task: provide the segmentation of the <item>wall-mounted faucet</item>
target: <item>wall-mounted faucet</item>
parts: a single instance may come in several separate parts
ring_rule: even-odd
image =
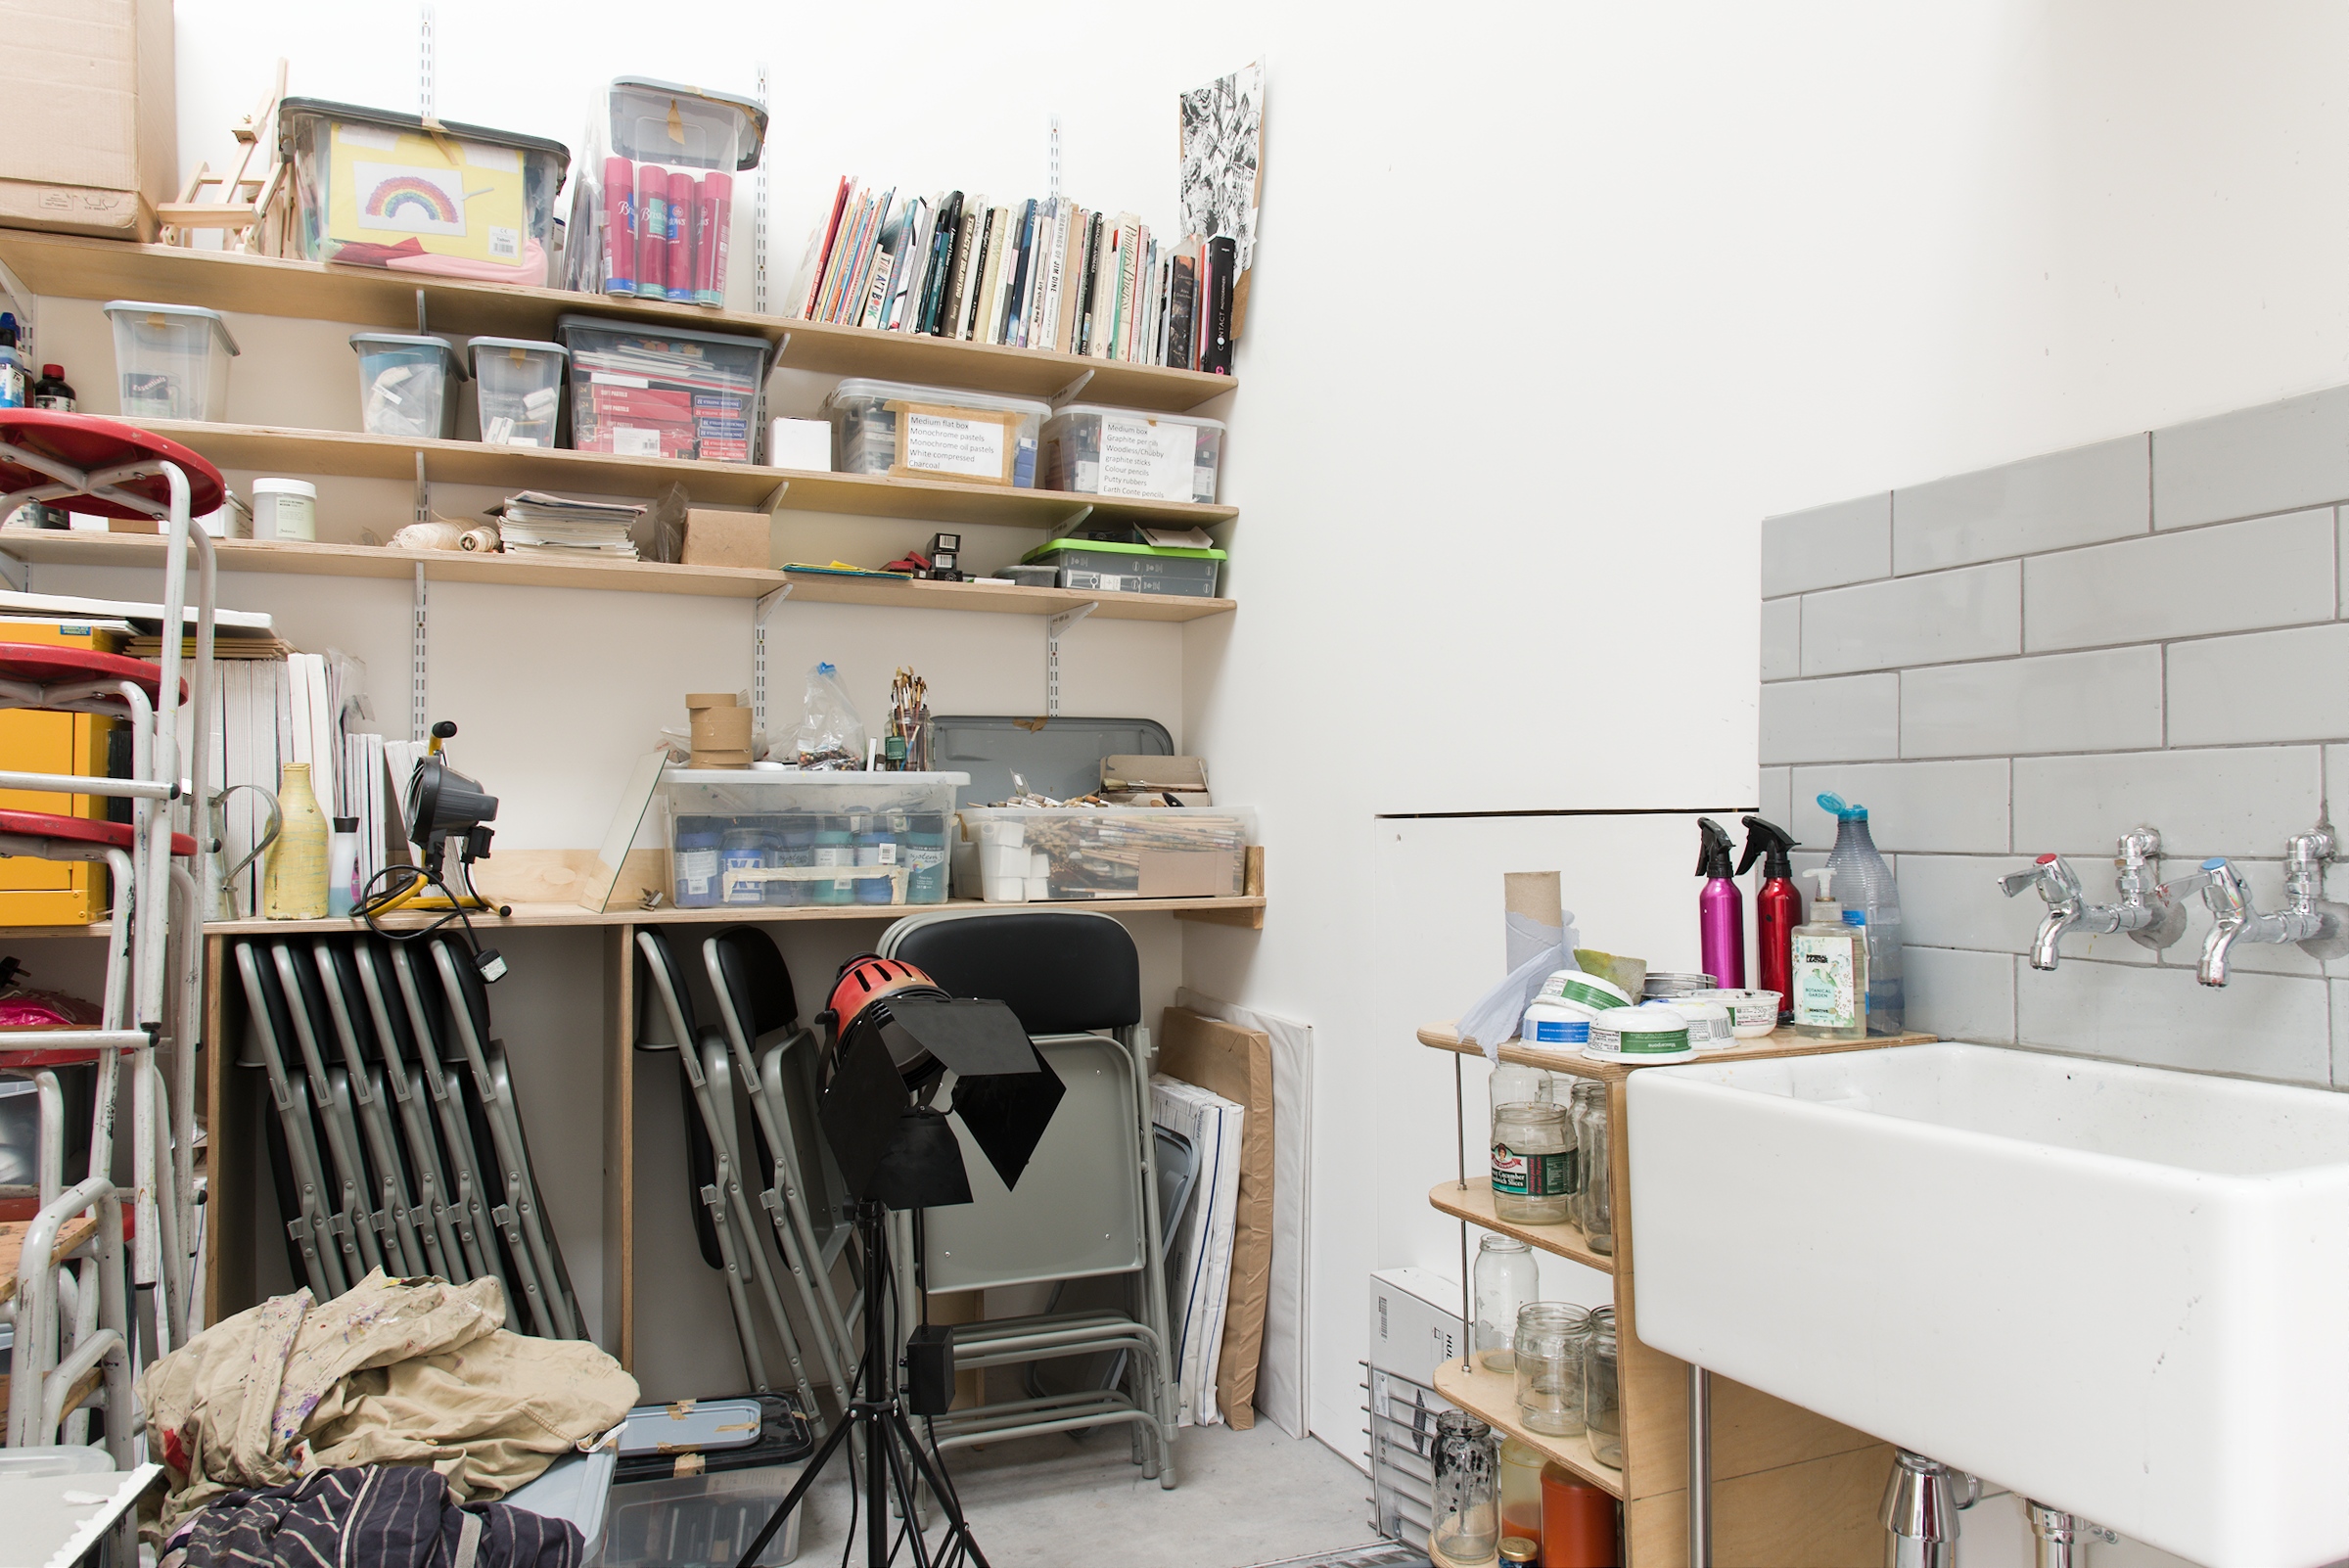
[[[2224,856],[2205,860],[2197,871],[2164,887],[2163,893],[2176,898],[2198,889],[2215,918],[2197,967],[2198,983],[2215,988],[2228,984],[2230,951],[2236,943],[2294,944],[2320,961],[2349,955],[2349,905],[2323,899],[2325,866],[2335,853],[2335,838],[2326,823],[2288,840],[2285,866],[2286,907],[2264,915],[2255,909],[2235,866]]]
[[[2150,827],[2139,827],[2121,836],[2114,863],[2120,903],[2108,905],[2088,903],[2078,876],[2059,854],[2042,855],[2032,868],[1999,878],[2001,888],[2010,899],[2035,886],[2050,909],[2039,928],[2029,960],[2033,969],[2052,971],[2057,965],[2062,937],[2075,929],[2093,935],[2125,933],[2141,945],[2159,951],[2173,945],[2182,937],[2187,919],[2184,907],[2152,874],[2160,852],[2160,834]]]

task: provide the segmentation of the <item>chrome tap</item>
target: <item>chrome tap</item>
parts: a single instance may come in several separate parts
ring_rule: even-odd
[[[2119,903],[2108,905],[2086,902],[2082,884],[2067,862],[2058,854],[2042,855],[2032,868],[1999,878],[1999,885],[2010,899],[2035,886],[2050,908],[2035,937],[2030,960],[2033,969],[2052,971],[2057,965],[2061,939],[2075,929],[2094,935],[2125,933],[2141,945],[2159,951],[2177,942],[2185,930],[2185,909],[2151,874],[2160,851],[2160,834],[2150,827],[2139,827],[2121,836],[2114,863]]]
[[[2256,909],[2234,865],[2223,855],[2205,860],[2197,871],[2163,888],[2173,898],[2199,889],[2215,919],[2196,969],[2199,984],[2214,987],[2227,985],[2229,955],[2235,943],[2295,944],[2313,957],[2324,961],[2349,954],[2349,906],[2323,898],[2325,865],[2335,853],[2335,841],[2327,824],[2289,839],[2285,863],[2286,907],[2264,914]]]

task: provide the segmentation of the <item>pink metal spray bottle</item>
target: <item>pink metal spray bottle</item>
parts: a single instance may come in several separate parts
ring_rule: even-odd
[[[1698,819],[1702,841],[1697,875],[1708,878],[1699,898],[1700,949],[1702,969],[1714,977],[1716,986],[1727,989],[1744,989],[1744,946],[1741,893],[1732,877],[1732,842],[1729,835],[1708,816]]]

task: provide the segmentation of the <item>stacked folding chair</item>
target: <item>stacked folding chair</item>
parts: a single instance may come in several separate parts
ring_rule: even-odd
[[[265,1073],[274,1113],[266,1125],[269,1157],[295,1275],[321,1301],[341,1295],[378,1268],[396,1276],[435,1273],[458,1282],[495,1275],[505,1288],[514,1328],[549,1338],[583,1338],[586,1330],[534,1171],[503,1046],[493,1036],[485,988],[465,942],[438,933],[417,939],[325,936],[239,940],[231,945],[230,964],[244,998],[247,1028],[241,1065]]]
[[[45,645],[0,643],[0,707],[101,714],[128,723],[132,740],[132,776],[117,780],[0,771],[0,789],[129,799],[129,824],[32,810],[0,810],[0,854],[105,861],[113,879],[107,973],[97,1028],[0,1032],[0,1071],[31,1072],[43,1105],[37,1213],[23,1234],[13,1293],[14,1340],[7,1435],[11,1447],[42,1446],[87,1430],[82,1414],[67,1415],[94,1373],[102,1378],[109,1449],[120,1468],[136,1453],[129,1380],[137,1355],[124,1271],[153,1293],[153,1349],[163,1352],[194,1327],[192,1238],[195,1055],[200,1029],[201,900],[196,880],[179,862],[197,856],[197,841],[174,826],[199,824],[192,783],[207,776],[206,725],[182,720],[209,711],[214,566],[210,543],[190,518],[220,506],[224,486],[213,466],[174,442],[110,419],[20,409],[0,411],[0,516],[26,502],[71,499],[75,510],[167,524],[161,664]],[[89,1168],[66,1187],[62,1100],[51,1065],[95,1063]],[[126,1055],[134,1125],[131,1187],[112,1181],[116,1108]],[[190,555],[198,570],[196,658],[182,661]],[[125,1259],[123,1201],[136,1215],[135,1256]],[[173,1079],[167,1085],[155,1060],[158,1045],[168,1046]]]

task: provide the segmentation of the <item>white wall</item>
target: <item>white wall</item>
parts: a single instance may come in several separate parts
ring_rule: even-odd
[[[1374,976],[1372,813],[1386,809],[1725,806],[1754,795],[1756,518],[2338,382],[2349,327],[2338,276],[2349,109],[2334,80],[2349,13],[2312,4],[2215,9],[2173,4],[1490,6],[1438,15],[1404,5],[1198,4],[1170,38],[1163,11],[1044,4],[982,21],[967,5],[898,7],[890,43],[866,14],[713,3],[669,39],[632,8],[586,0],[569,7],[441,7],[441,115],[576,140],[591,80],[627,69],[740,89],[761,56],[775,69],[778,265],[795,261],[808,212],[844,169],[933,188],[1040,189],[1045,115],[1062,115],[1069,193],[1163,218],[1172,211],[1174,92],[1256,56],[1269,63],[1265,227],[1226,469],[1238,614],[1183,632],[1182,738],[1212,759],[1220,791],[1263,808],[1274,899],[1265,932],[1189,931],[1185,979],[1202,990],[1313,1021],[1322,1049],[1314,1412],[1333,1439],[1352,1432],[1363,1271],[1384,1264],[1448,1262],[1421,1234],[1382,1253],[1370,1161],[1451,1164],[1439,1126],[1415,1153],[1349,1134],[1365,1115],[1398,1126],[1413,1019],[1386,1013]],[[181,5],[183,151],[211,156],[278,50],[294,56],[296,91],[411,107],[411,16],[249,0]],[[1464,999],[1486,975],[1435,976]]]

